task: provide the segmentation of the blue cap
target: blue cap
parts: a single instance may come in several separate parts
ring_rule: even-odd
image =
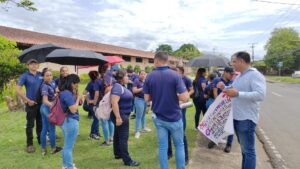
[[[116,71],[121,69],[120,65],[119,64],[115,64],[110,68],[114,71]]]

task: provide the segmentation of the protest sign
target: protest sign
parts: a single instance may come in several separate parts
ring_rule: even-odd
[[[233,117],[231,109],[231,105],[232,103],[231,98],[224,93],[221,93],[210,106],[207,111],[205,115],[199,124],[198,129],[199,130],[208,138],[212,141],[217,144],[223,138],[234,133],[233,126]]]

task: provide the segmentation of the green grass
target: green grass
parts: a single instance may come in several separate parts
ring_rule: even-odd
[[[8,112],[5,104],[0,104],[0,169],[7,169],[17,168],[26,169],[48,169],[61,168],[62,159],[61,158],[61,153],[54,155],[48,154],[44,157],[42,157],[40,148],[37,143],[37,141],[34,137],[34,144],[36,148],[36,152],[32,154],[25,153],[26,136],[25,135],[26,113],[22,111],[16,112]],[[113,146],[105,147],[97,146],[103,141],[103,137],[101,137],[100,141],[93,141],[88,139],[88,137],[92,120],[87,118],[87,112],[84,112],[80,107],[80,116],[79,135],[76,142],[73,154],[74,161],[79,169],[119,169],[130,168],[123,165],[122,160],[115,160],[113,154]],[[147,114],[147,126],[153,130],[151,133],[143,134],[141,135],[140,139],[134,139],[134,132],[135,120],[130,120],[129,152],[133,159],[141,162],[141,166],[136,168],[149,169],[159,169],[158,152],[158,148],[155,128],[150,118],[150,114]],[[193,130],[194,120],[194,107],[187,110],[187,126],[186,133],[189,144],[189,155],[191,155],[192,150],[195,146],[195,140],[197,135],[197,131]],[[169,161],[169,168],[175,168],[175,162],[174,157]],[[61,129],[57,126],[56,130],[58,135],[62,137]],[[63,146],[63,139],[57,142],[57,146]],[[81,84],[80,89],[81,92],[85,86]],[[47,144],[48,151],[50,150]],[[102,132],[101,127],[100,130]]]
[[[270,80],[278,82],[282,82],[293,83],[300,83],[300,78],[294,78],[287,76],[266,76],[267,79]]]

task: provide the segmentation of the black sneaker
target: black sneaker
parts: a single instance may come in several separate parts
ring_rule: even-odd
[[[101,146],[110,146],[110,144],[105,141],[104,142],[99,145]]]
[[[130,118],[133,119],[137,118],[136,117],[135,113],[134,115],[133,113]]]
[[[52,148],[51,154],[55,154],[61,151],[63,149],[61,147],[57,147],[53,149]]]
[[[208,148],[210,149],[214,148],[216,144],[214,142],[210,141],[208,144]]]
[[[118,159],[122,159],[122,157],[120,156],[116,156],[113,158]]]
[[[125,164],[125,165],[135,167],[140,165],[140,163],[136,161],[132,160],[129,164]]]
[[[231,145],[226,145],[225,149],[224,147],[224,152],[229,153],[230,153],[231,149]]]

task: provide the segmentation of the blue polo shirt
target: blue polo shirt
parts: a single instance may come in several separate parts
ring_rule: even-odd
[[[143,88],[144,93],[150,95],[152,102],[152,110],[160,120],[171,122],[177,121],[181,119],[181,110],[179,106],[179,100],[177,95],[187,91],[181,76],[177,72],[172,70],[167,66],[162,66],[164,67],[159,67],[154,70],[150,73],[148,75],[145,81]]]
[[[58,78],[54,79],[54,81],[57,87],[58,85],[60,80],[59,76]]]
[[[26,97],[30,99],[30,100],[37,101],[37,95],[40,91],[40,87],[43,80],[43,79],[40,72],[37,72],[36,75],[31,74],[29,71],[27,71],[21,75],[20,80],[19,78],[18,86],[21,86],[25,85],[26,89]]]
[[[99,92],[99,96],[98,103],[101,99],[102,101],[102,99],[104,95],[105,90],[105,86],[104,81],[99,79],[100,80],[96,80],[96,83],[98,87]]]
[[[89,92],[89,99],[92,100],[94,99],[95,91],[99,91],[99,87],[100,87],[97,82],[97,80],[93,81],[90,81],[87,85],[85,89],[85,90]]]
[[[60,93],[60,99],[61,105],[63,110],[68,112],[67,115],[68,118],[72,118],[76,120],[79,120],[79,115],[78,110],[75,114],[71,113],[69,109],[67,110],[68,107],[74,105],[76,102],[76,96],[74,96],[69,90],[65,90],[61,92]]]
[[[224,78],[222,77],[218,78],[215,78],[213,82],[212,81],[213,85],[213,88],[217,88],[217,84],[222,81],[225,85],[227,87],[228,87],[234,82],[231,80],[226,82]],[[218,96],[222,91],[222,90],[218,88],[218,92],[217,90]]]
[[[202,89],[202,85],[203,83],[207,84],[207,80],[204,76],[200,76],[200,77],[196,83],[195,87],[194,88],[195,92],[195,96],[196,94],[198,99],[199,98],[203,99],[204,97],[204,90]]]
[[[131,82],[133,83],[128,83],[127,85],[127,89],[128,89],[132,92],[133,92],[132,89],[134,85],[135,80],[139,79],[139,75],[135,74],[130,75],[132,76],[128,76],[129,80],[133,81]]]
[[[182,78],[185,85],[188,91],[192,86],[192,80],[188,77],[184,75],[183,76]]]
[[[51,103],[54,99],[55,92],[56,84],[55,86],[55,81],[53,81],[49,84],[44,81],[41,86],[41,95],[44,96],[48,96],[48,99]]]
[[[210,83],[206,86],[204,90],[204,94],[208,95],[209,98],[214,98],[213,95],[213,94],[212,90],[214,85],[212,81],[211,83]]]
[[[131,113],[133,104],[133,94],[125,87],[118,83],[114,83],[111,91],[111,95],[116,95],[120,97],[120,99],[118,103],[119,107],[119,109],[120,113],[128,115]]]
[[[136,79],[133,84],[133,87],[137,87],[137,89],[143,88],[144,82],[139,79]],[[144,99],[144,92],[142,91],[136,94],[135,95],[136,97]]]
[[[107,70],[109,71],[105,71],[107,72],[105,73],[103,78],[105,86],[106,85],[114,84],[116,81],[114,77],[113,78],[113,74],[111,70]]]

